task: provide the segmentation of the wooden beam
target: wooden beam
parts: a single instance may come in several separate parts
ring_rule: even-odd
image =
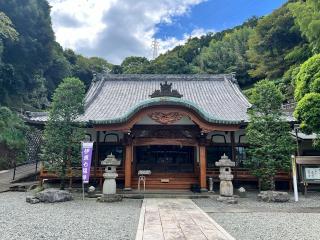
[[[194,139],[176,139],[158,138],[137,138],[133,140],[133,145],[137,146],[156,145],[173,145],[190,146],[195,146],[197,145],[197,141]]]
[[[200,170],[200,188],[203,192],[207,191],[206,174],[206,147],[204,145],[200,145],[199,148],[199,152]]]
[[[132,176],[132,158],[133,156],[132,145],[131,143],[125,146],[125,186],[124,190],[131,190],[132,188],[131,184]]]

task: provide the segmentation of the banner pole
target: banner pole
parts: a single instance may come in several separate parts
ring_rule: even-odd
[[[292,172],[293,182],[294,192],[294,196],[295,202],[298,202],[298,193],[297,180],[297,176],[296,165],[295,156],[293,155],[291,156],[292,160]]]
[[[83,189],[82,194],[83,192],[82,196],[83,202],[85,197],[84,188],[84,182],[82,180],[82,191]]]

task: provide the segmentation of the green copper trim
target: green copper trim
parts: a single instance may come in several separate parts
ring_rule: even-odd
[[[185,107],[191,109],[196,112],[199,116],[205,120],[210,123],[223,124],[238,124],[243,123],[243,120],[232,120],[220,119],[216,117],[213,117],[203,110],[196,104],[190,101],[179,98],[169,97],[158,97],[156,98],[152,98],[145,100],[128,110],[128,112],[122,116],[118,118],[111,119],[105,120],[89,120],[89,123],[96,124],[111,124],[122,123],[127,121],[135,115],[139,111],[145,108],[153,106],[160,106],[169,105],[180,106]]]

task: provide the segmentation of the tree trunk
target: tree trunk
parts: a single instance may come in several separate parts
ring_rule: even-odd
[[[61,178],[60,189],[63,190],[65,189],[65,185],[66,171],[66,166],[67,168],[66,163],[64,160],[61,171]]]
[[[63,190],[65,189],[66,181],[66,173],[69,163],[71,164],[71,155],[70,142],[69,145],[67,152],[67,157],[63,162],[61,174],[61,184],[60,189]]]
[[[274,175],[270,176],[270,181],[269,179],[270,183],[270,190],[274,191],[275,189],[275,185],[274,176],[272,176]]]

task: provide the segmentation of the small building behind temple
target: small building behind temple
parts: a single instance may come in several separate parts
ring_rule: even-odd
[[[246,181],[257,182],[258,180],[243,168],[243,161],[246,157],[246,150],[248,146],[245,134],[245,128],[248,122],[248,116],[247,111],[251,105],[241,91],[234,76],[230,74],[208,75],[155,75],[97,74],[86,95],[85,102],[85,113],[77,119],[86,124],[86,139],[94,142],[94,151],[90,178],[102,182],[104,168],[99,163],[111,153],[121,160],[121,165],[118,169],[118,186],[127,190],[138,188],[138,170],[151,170],[151,175],[147,177],[146,189],[189,189],[193,186],[198,186],[203,191],[207,191],[207,177],[218,180],[219,171],[214,164],[225,154],[236,163],[234,174],[234,181]],[[47,118],[46,114],[28,113],[27,122],[39,126],[46,123]],[[291,178],[289,173],[279,172],[276,177],[276,181],[290,182]],[[82,178],[76,166],[69,171],[70,179]],[[48,179],[57,177],[43,168],[39,177]],[[79,170],[81,165],[79,159]]]

